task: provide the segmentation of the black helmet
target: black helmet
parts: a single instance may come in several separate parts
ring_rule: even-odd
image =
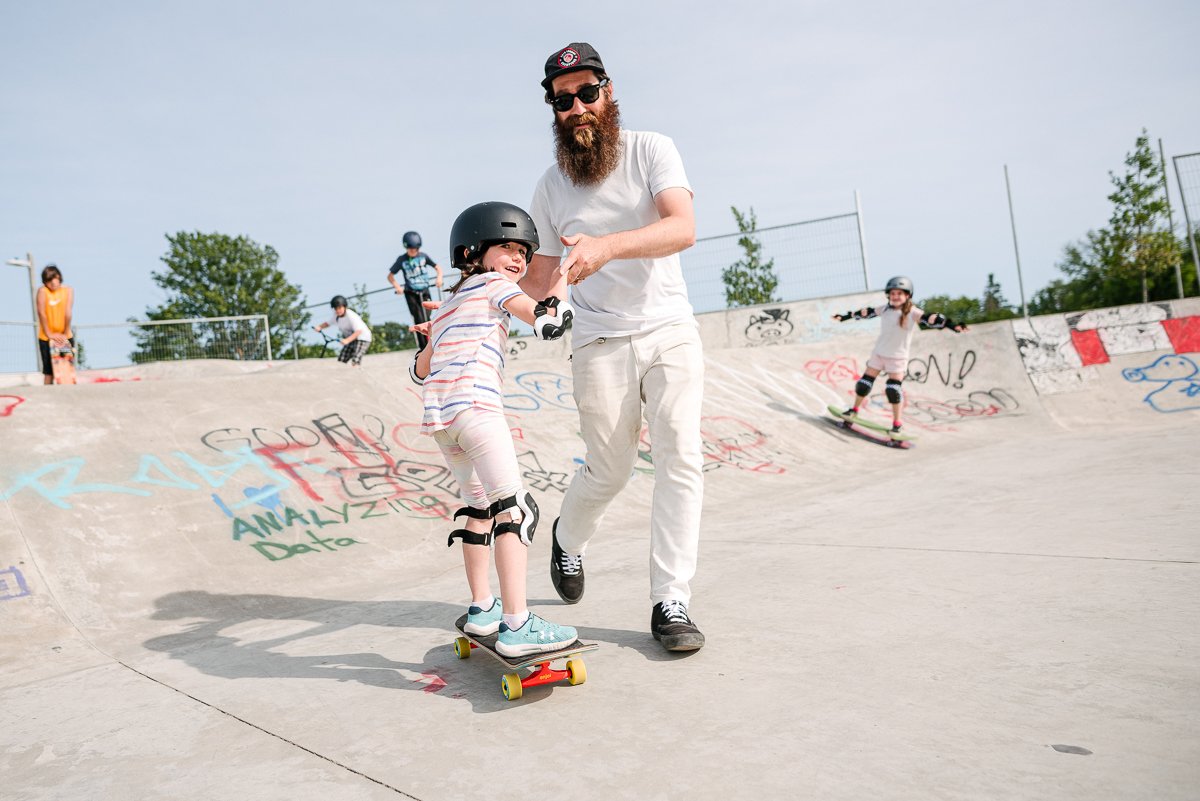
[[[422,243],[422,239],[418,232],[414,231],[408,231],[403,236],[403,244],[405,248],[412,248],[416,249],[421,247]]]
[[[531,258],[540,245],[535,224],[529,214],[519,207],[505,202],[483,202],[470,207],[462,212],[452,226],[450,245],[452,266],[462,269],[474,258],[480,256],[487,245],[495,242],[514,241],[527,245],[527,260]]]
[[[885,292],[889,292],[893,289],[899,289],[906,292],[911,297],[913,294],[913,284],[911,279],[906,276],[896,276],[888,280],[885,288]]]
[[[330,306],[335,309],[341,307],[349,307],[345,297],[341,295],[335,295],[330,302]]]

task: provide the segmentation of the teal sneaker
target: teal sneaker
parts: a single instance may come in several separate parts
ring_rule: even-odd
[[[478,636],[492,635],[498,631],[502,621],[502,606],[500,598],[496,597],[491,607],[485,610],[475,605],[469,607],[466,622],[463,627],[465,632]]]
[[[519,657],[552,651],[568,646],[578,639],[577,631],[573,627],[554,624],[531,613],[523,625],[514,631],[501,621],[496,647],[497,652],[506,657]]]

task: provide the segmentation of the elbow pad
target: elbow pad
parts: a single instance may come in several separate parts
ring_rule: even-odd
[[[533,325],[534,334],[538,339],[547,340],[553,340],[562,337],[573,318],[573,308],[569,302],[550,297],[538,303],[535,308],[535,317]],[[557,311],[557,316],[550,316],[552,311]]]
[[[424,379],[419,376],[416,371],[417,363],[417,357],[421,351],[417,351],[414,355],[412,360],[408,368],[409,375],[414,384],[419,385],[423,385]]]

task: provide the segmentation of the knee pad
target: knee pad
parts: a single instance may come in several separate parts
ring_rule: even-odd
[[[869,395],[875,380],[875,376],[864,375],[858,379],[855,388],[856,396],[865,397]]]
[[[492,531],[482,533],[474,532],[464,529],[457,529],[452,531],[448,537],[447,546],[451,547],[455,539],[461,539],[465,544],[490,545],[493,537]],[[454,513],[453,520],[461,516],[465,516],[475,519],[487,520],[493,518],[490,509],[477,509],[465,505]]]
[[[897,379],[889,378],[886,383],[885,388],[886,397],[890,403],[897,404],[901,403],[903,399],[903,392],[901,387],[902,381]]]
[[[509,512],[513,519],[509,522],[496,524],[493,530],[495,538],[510,533],[517,534],[522,543],[527,546],[531,544],[539,518],[538,506],[529,492],[523,489],[513,495],[495,502],[490,506],[490,516],[494,517],[502,513]]]

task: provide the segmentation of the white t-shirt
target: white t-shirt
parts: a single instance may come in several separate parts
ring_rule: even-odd
[[[335,316],[328,321],[328,325],[337,327],[342,339],[360,329],[363,333],[358,337],[358,341],[371,342],[371,333],[360,316],[348,307],[342,317]]]
[[[678,186],[692,192],[678,152],[670,138],[656,133],[621,130],[622,153],[616,169],[598,185],[577,187],[554,164],[544,173],[535,190],[530,209],[540,239],[539,255],[562,257],[565,249],[559,236],[581,234],[596,236],[642,228],[660,219],[654,199],[661,191]],[[573,348],[579,348],[600,337],[627,336],[682,322],[696,323],[689,300],[678,253],[667,257],[613,260],[569,290],[575,311],[572,336]]]
[[[881,330],[873,352],[881,357],[901,359],[908,359],[911,341],[924,312],[914,305],[910,311],[904,328],[900,328],[901,312],[888,304],[876,308],[875,312],[881,321]]]

